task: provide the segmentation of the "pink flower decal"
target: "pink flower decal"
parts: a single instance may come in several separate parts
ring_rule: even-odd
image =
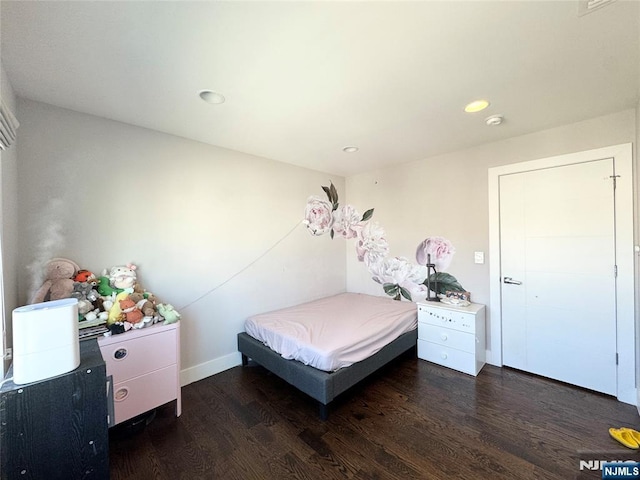
[[[424,282],[427,275],[427,268],[424,266],[412,264],[406,259],[402,257],[391,257],[379,261],[373,264],[368,265],[369,271],[372,275],[373,280],[383,285],[385,293],[400,301],[401,296],[411,301],[414,294],[423,298],[426,296],[426,290],[421,283]]]
[[[409,263],[407,259],[402,257],[390,257],[374,264],[369,265],[369,270],[372,275],[373,280],[381,284],[386,284],[399,285],[407,287],[412,287],[423,282],[427,275],[427,271],[424,266],[416,265]]]
[[[384,259],[389,254],[389,246],[385,236],[385,230],[376,222],[366,222],[364,226],[358,230],[358,233],[355,246],[358,260],[368,265],[372,264]]]
[[[446,270],[450,264],[455,251],[455,249],[450,241],[442,237],[436,236],[432,237],[428,237],[418,245],[416,253],[416,260],[419,265],[426,265],[428,262],[428,255],[430,255],[431,263],[435,264],[436,270],[441,272]]]
[[[335,210],[334,217],[333,229],[335,233],[346,239],[350,239],[356,237],[361,226],[361,214],[351,205],[345,205]]]
[[[330,231],[333,225],[334,221],[332,213],[332,204],[329,202],[317,196],[309,197],[305,211],[305,219],[303,222],[307,227],[311,234],[315,236],[320,236]]]

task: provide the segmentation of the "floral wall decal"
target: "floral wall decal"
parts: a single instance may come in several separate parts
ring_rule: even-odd
[[[455,249],[449,240],[438,236],[433,237],[429,237],[419,244],[416,251],[416,260],[418,264],[425,265],[428,263],[429,254],[432,263],[433,263],[438,271],[443,271],[448,268],[455,253]]]
[[[434,270],[425,281],[424,284],[429,286],[437,295],[444,295],[446,291],[461,292],[466,291],[453,276],[443,271],[448,268],[455,253],[455,249],[449,240],[435,235],[434,237],[429,237],[419,244],[416,251],[416,263],[427,266],[430,262]]]
[[[437,289],[434,293],[440,294],[447,290],[465,291],[452,275],[442,272],[450,265],[455,249],[449,241],[442,237],[429,237],[419,244],[416,253],[417,264],[413,264],[403,257],[390,257],[384,228],[377,223],[371,221],[374,211],[373,207],[362,214],[353,205],[340,206],[337,192],[332,182],[329,187],[321,186],[327,196],[327,200],[317,196],[310,196],[307,201],[304,223],[312,235],[319,236],[329,233],[332,240],[336,235],[346,239],[354,239],[357,259],[365,264],[374,281],[382,285],[385,293],[399,300],[403,297],[410,301],[424,299],[428,292],[428,284],[433,291],[435,284]],[[437,271],[427,277],[429,271],[427,266],[429,259]]]
[[[308,200],[306,209],[304,222],[312,235],[319,236],[326,233],[332,229],[334,220],[332,213],[332,207],[331,203],[316,196],[311,196]]]

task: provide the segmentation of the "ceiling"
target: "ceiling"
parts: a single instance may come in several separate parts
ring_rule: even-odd
[[[304,167],[345,176],[428,157],[636,107],[640,88],[640,2],[619,0],[580,17],[578,1],[365,2],[167,1],[2,1],[0,6],[2,62],[16,94],[22,97]],[[203,102],[197,93],[206,88],[223,94],[227,102],[216,106]],[[464,114],[465,103],[484,97],[492,103],[484,112]],[[486,126],[485,117],[503,113],[505,120],[501,126]],[[343,153],[342,148],[351,144],[360,148],[356,153]]]

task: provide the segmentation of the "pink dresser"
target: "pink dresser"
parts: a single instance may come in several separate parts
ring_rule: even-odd
[[[114,418],[110,425],[115,425],[176,399],[176,416],[181,415],[181,394],[179,377],[180,369],[180,322],[168,325],[156,325],[138,330],[133,330],[122,334],[99,338],[98,343],[105,362],[107,375],[112,377],[113,386]]]

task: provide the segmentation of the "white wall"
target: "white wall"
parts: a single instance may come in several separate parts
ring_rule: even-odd
[[[487,170],[491,167],[636,141],[636,129],[635,108],[586,121],[461,151],[346,178],[347,201],[363,210],[375,207],[375,217],[386,229],[392,255],[405,256],[415,262],[415,248],[426,236],[439,235],[450,239],[457,251],[448,272],[455,276],[466,289],[471,292],[473,301],[489,305],[489,261],[488,183]],[[347,290],[381,295],[382,288],[371,280],[363,264],[358,262],[352,250],[347,249]],[[485,251],[485,264],[474,263],[474,251]],[[491,319],[488,311],[487,333],[490,331]],[[491,351],[492,339],[488,338],[487,349]]]
[[[11,312],[18,305],[17,270],[16,254],[17,250],[17,171],[17,143],[8,149],[0,152],[0,217],[2,253],[2,280],[4,293],[3,298],[4,317],[6,324],[6,334],[7,346],[11,346]],[[0,61],[0,97],[12,112],[16,115],[16,99],[11,85],[4,69]],[[18,137],[20,134],[20,129],[18,129]]]
[[[633,109],[582,122],[344,179],[196,142],[31,101],[18,100],[20,126],[18,199],[20,204],[19,299],[25,303],[30,289],[27,267],[35,258],[67,256],[97,273],[102,268],[131,261],[138,263],[141,285],[180,309],[237,273],[281,239],[301,220],[308,194],[323,195],[320,186],[335,182],[342,201],[354,204],[362,211],[375,207],[374,219],[385,227],[392,253],[414,259],[416,245],[428,235],[445,235],[458,249],[449,271],[472,293],[474,302],[489,304],[488,257],[489,250],[487,168],[496,166],[633,141],[640,135]],[[248,315],[347,290],[382,295],[382,288],[371,280],[363,264],[356,260],[352,241],[310,237],[301,225],[256,264],[197,303],[183,309],[183,381],[187,383],[230,367],[239,361],[234,338]],[[48,252],[39,247],[44,233],[53,226],[63,227],[62,241]],[[473,264],[473,251],[484,251],[487,257],[484,265]],[[51,199],[58,199],[62,208],[50,210]]]
[[[20,126],[18,199],[20,208],[19,299],[25,303],[32,288],[27,266],[37,259],[65,256],[98,274],[104,268],[131,262],[137,263],[141,285],[181,311],[183,383],[188,383],[239,363],[235,335],[243,329],[243,320],[249,315],[345,291],[345,243],[311,236],[301,224],[308,195],[323,194],[321,186],[333,181],[343,197],[345,179],[317,172],[27,100],[17,100]],[[282,241],[255,264],[201,300],[193,301],[238,273],[278,242]],[[45,245],[51,238],[56,239],[53,245]]]

